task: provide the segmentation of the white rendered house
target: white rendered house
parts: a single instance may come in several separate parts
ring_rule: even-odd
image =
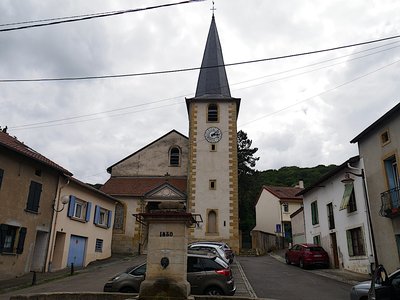
[[[351,158],[323,177],[311,186],[303,190],[300,194],[303,195],[306,243],[320,244],[329,254],[331,267],[335,268],[344,269],[366,274],[370,272],[371,265],[374,261],[373,246],[370,229],[369,212],[363,169],[363,164],[358,155]]]

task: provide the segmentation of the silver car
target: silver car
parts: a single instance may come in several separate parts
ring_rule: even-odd
[[[234,295],[236,288],[230,267],[222,260],[218,257],[214,255],[195,254],[189,253],[187,263],[187,279],[191,286],[191,294],[204,295],[225,295],[230,296]],[[146,263],[130,268],[124,272],[117,275],[110,279],[104,286],[104,292],[113,292],[138,293],[140,289],[140,283],[144,280],[146,271]]]
[[[400,299],[400,269],[388,276],[388,280],[383,284],[376,280],[375,287],[377,291],[381,290],[390,295],[381,299],[393,300],[396,299]],[[370,290],[371,286],[371,281],[365,281],[353,286],[350,292],[350,300],[368,300],[368,294]],[[382,298],[376,297],[377,300]]]

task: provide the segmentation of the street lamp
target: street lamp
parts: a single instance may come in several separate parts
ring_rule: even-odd
[[[61,209],[57,209],[58,207],[58,206],[57,204],[57,208],[56,208],[54,204],[53,205],[53,210],[58,213],[59,212],[60,212],[64,209],[65,205],[69,202],[69,196],[67,195],[65,195],[61,197],[61,201],[62,205]]]
[[[345,184],[348,184],[354,182],[354,178],[353,180],[349,175],[350,174],[357,177],[361,177],[362,179],[363,188],[364,196],[367,212],[367,221],[371,237],[372,243],[372,248],[374,257],[375,269],[379,265],[378,260],[377,252],[376,250],[374,233],[372,223],[370,210],[368,193],[367,192],[366,186],[364,169],[361,169],[361,173],[355,173],[351,171],[345,171],[346,174],[344,179],[341,181]],[[355,169],[359,170],[359,169],[352,167],[349,163],[347,168],[351,169]],[[371,269],[371,273],[373,273],[372,267]]]

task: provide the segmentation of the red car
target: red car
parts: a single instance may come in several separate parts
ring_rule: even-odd
[[[325,268],[329,268],[329,258],[328,254],[321,246],[314,244],[295,244],[288,250],[285,255],[285,259],[287,264],[294,264],[299,265],[302,269],[310,266],[321,266]]]

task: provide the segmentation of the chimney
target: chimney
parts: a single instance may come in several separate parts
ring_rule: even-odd
[[[304,189],[304,184],[303,180],[299,180],[298,184],[294,187],[296,187]]]

